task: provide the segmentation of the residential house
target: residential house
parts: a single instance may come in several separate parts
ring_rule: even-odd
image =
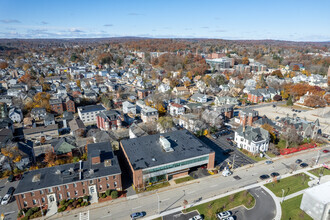
[[[54,113],[59,115],[63,113],[64,110],[62,100],[63,99],[60,98],[56,99],[50,99],[49,102],[51,109],[52,113],[53,111]]]
[[[75,107],[75,103],[72,99],[72,98],[68,96],[65,100],[65,110],[68,112],[76,113],[74,112],[76,112]]]
[[[205,123],[199,120],[199,119],[198,115],[189,113],[190,114],[186,114],[180,115],[179,121],[179,125],[184,128],[190,131],[195,132],[196,132],[206,127]]]
[[[20,123],[23,119],[23,117],[22,110],[18,108],[15,107],[9,110],[9,118],[15,123]]]
[[[77,137],[79,137],[84,136],[86,129],[86,128],[82,120],[80,119],[74,119],[70,121],[69,122],[69,126],[71,131],[71,135],[73,135]]]
[[[68,122],[74,119],[73,113],[72,112],[64,111],[63,114],[63,128],[67,128],[68,126]]]
[[[98,194],[107,190],[116,190],[121,191],[122,189],[121,172],[117,157],[113,153],[110,142],[104,142],[102,143],[87,144],[87,161],[83,161],[40,169],[27,171],[23,175],[23,177],[16,188],[14,195],[19,210],[26,208],[43,206],[50,207],[55,206],[56,211],[59,201],[77,198],[81,198],[85,196],[89,196],[91,202],[98,202]]]
[[[44,119],[45,115],[46,117],[46,113],[47,113],[45,108],[33,108],[31,111],[31,117],[36,120],[39,120]]]
[[[272,88],[266,88],[268,89],[263,89],[251,90],[248,94],[248,98],[247,100],[254,103],[257,103],[269,100],[271,100],[275,97],[274,96],[279,94],[279,92]]]
[[[58,124],[50,124],[52,125],[38,127],[30,128],[23,129],[24,136],[26,140],[39,139],[41,139],[41,137],[47,138],[48,137],[58,137],[59,133],[58,132]]]
[[[137,89],[137,95],[139,99],[143,99],[147,97],[151,92],[150,90],[143,90],[139,89],[138,91]]]
[[[76,147],[66,141],[65,138],[61,138],[57,140],[52,142],[52,148],[54,153],[58,156],[68,156],[72,157],[73,156],[72,151],[77,148]]]
[[[47,113],[45,117],[44,118],[44,124],[45,126],[52,125],[53,124],[54,126],[55,122],[55,119],[53,114]]]
[[[234,139],[237,144],[238,149],[239,148],[244,149],[253,154],[255,154],[268,151],[269,143],[270,139],[269,132],[266,130],[262,128],[256,128],[249,126],[240,126],[235,132],[235,137]]]
[[[124,101],[122,105],[123,109],[123,113],[127,114],[129,113],[135,115],[136,115],[136,106],[130,102],[126,101],[125,102]]]
[[[198,93],[193,94],[190,98],[191,100],[197,102],[202,103],[206,103],[207,101],[207,95]]]
[[[170,114],[170,115],[175,116],[181,115],[185,113],[184,112],[185,110],[183,105],[176,103],[170,103],[168,106],[168,110]]]
[[[83,122],[85,125],[90,124],[96,124],[96,115],[101,112],[106,111],[106,108],[102,105],[87,105],[89,106],[78,107],[78,113],[79,117]]]
[[[142,129],[142,128],[135,123],[133,123],[129,128],[129,137],[130,139],[140,137],[149,135]]]
[[[171,89],[169,85],[167,84],[162,83],[162,84],[158,86],[158,91],[162,93],[165,93]]]
[[[102,130],[117,130],[115,129],[121,128],[121,122],[122,120],[119,112],[114,110],[109,110],[107,111],[103,111],[99,113],[96,115],[97,127]]]
[[[216,98],[215,96],[215,100],[214,102],[216,106],[221,106],[226,104],[233,105],[238,105],[238,103],[237,98],[226,96],[220,96],[222,97],[217,96]]]
[[[149,122],[153,122],[158,120],[158,110],[148,106],[145,106],[141,111],[141,118],[145,123]]]
[[[190,93],[189,89],[185,87],[175,87],[172,92],[174,93],[174,95],[178,96],[182,96],[189,95]]]

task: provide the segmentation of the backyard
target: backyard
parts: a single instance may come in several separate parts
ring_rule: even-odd
[[[292,219],[311,220],[313,219],[302,210],[301,211],[300,206],[302,198],[303,195],[299,195],[299,196],[286,200],[281,204],[282,211],[282,215],[281,219],[284,220]]]
[[[282,197],[282,188],[284,191],[284,196],[297,192],[304,189],[308,188],[309,186],[308,187],[309,176],[303,173],[301,173],[293,176],[282,179],[266,184],[265,186],[273,192],[276,196],[281,197]]]
[[[253,207],[255,203],[255,199],[254,198],[249,192],[245,190],[219,199],[206,203],[193,207],[186,209],[185,212],[189,212],[194,210],[198,210],[201,215],[204,215],[204,219],[216,219],[216,213],[232,209],[241,205],[243,205],[247,208],[251,208]]]

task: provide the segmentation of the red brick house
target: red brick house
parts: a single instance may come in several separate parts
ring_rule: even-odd
[[[114,110],[109,110],[97,114],[96,117],[97,123],[97,127],[102,130],[108,130],[117,129],[121,127],[121,123],[122,119],[120,113]]]
[[[50,99],[49,102],[51,109],[52,112],[56,114],[60,114],[59,115],[63,113],[64,109],[63,106],[62,99]]]
[[[75,113],[76,112],[75,107],[75,102],[69,97],[67,97],[65,103],[65,107],[66,111]]]

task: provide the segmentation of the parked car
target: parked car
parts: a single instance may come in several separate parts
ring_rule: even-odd
[[[276,115],[275,120],[278,120],[279,118],[279,116],[277,116]]]
[[[326,149],[321,152],[325,153],[328,153],[330,151]]]
[[[234,217],[230,216],[230,217],[223,219],[224,220],[235,220]]]
[[[279,173],[275,172],[274,172],[269,175],[272,177],[276,177],[280,175]]]
[[[5,205],[8,204],[11,198],[11,195],[10,194],[6,194],[3,198],[1,202],[1,205]]]
[[[14,175],[10,175],[7,180],[9,181],[7,182],[13,182],[15,180]]]
[[[301,163],[300,166],[301,167],[303,168],[308,167],[308,164],[306,163]]]
[[[203,220],[203,217],[201,215],[197,215],[193,217],[188,220]]]
[[[303,160],[297,159],[295,162],[295,163],[300,164],[302,161]]]
[[[227,155],[234,151],[233,149],[227,149],[222,152],[224,155]]]
[[[210,136],[214,139],[217,139],[217,135],[213,134]]]
[[[14,187],[10,187],[7,192],[7,194],[12,195],[15,190],[15,188]]]
[[[262,181],[263,180],[270,178],[270,176],[266,174],[262,175],[259,177]]]
[[[145,212],[138,212],[134,213],[130,215],[131,219],[132,220],[144,217],[146,214]]]
[[[264,163],[268,164],[272,164],[274,162],[269,160]]]
[[[222,220],[227,218],[231,216],[233,214],[229,211],[227,211],[219,213],[215,216],[217,216],[217,218]]]

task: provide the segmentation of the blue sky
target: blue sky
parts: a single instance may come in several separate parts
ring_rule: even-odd
[[[132,36],[164,38],[171,37],[191,38],[195,37],[229,39],[269,39],[303,41],[330,41],[330,0],[278,0],[274,1],[270,0],[231,1],[227,0],[175,0],[136,0],[132,1],[118,0],[114,1],[89,0],[0,0],[0,38],[70,38],[103,37]]]

